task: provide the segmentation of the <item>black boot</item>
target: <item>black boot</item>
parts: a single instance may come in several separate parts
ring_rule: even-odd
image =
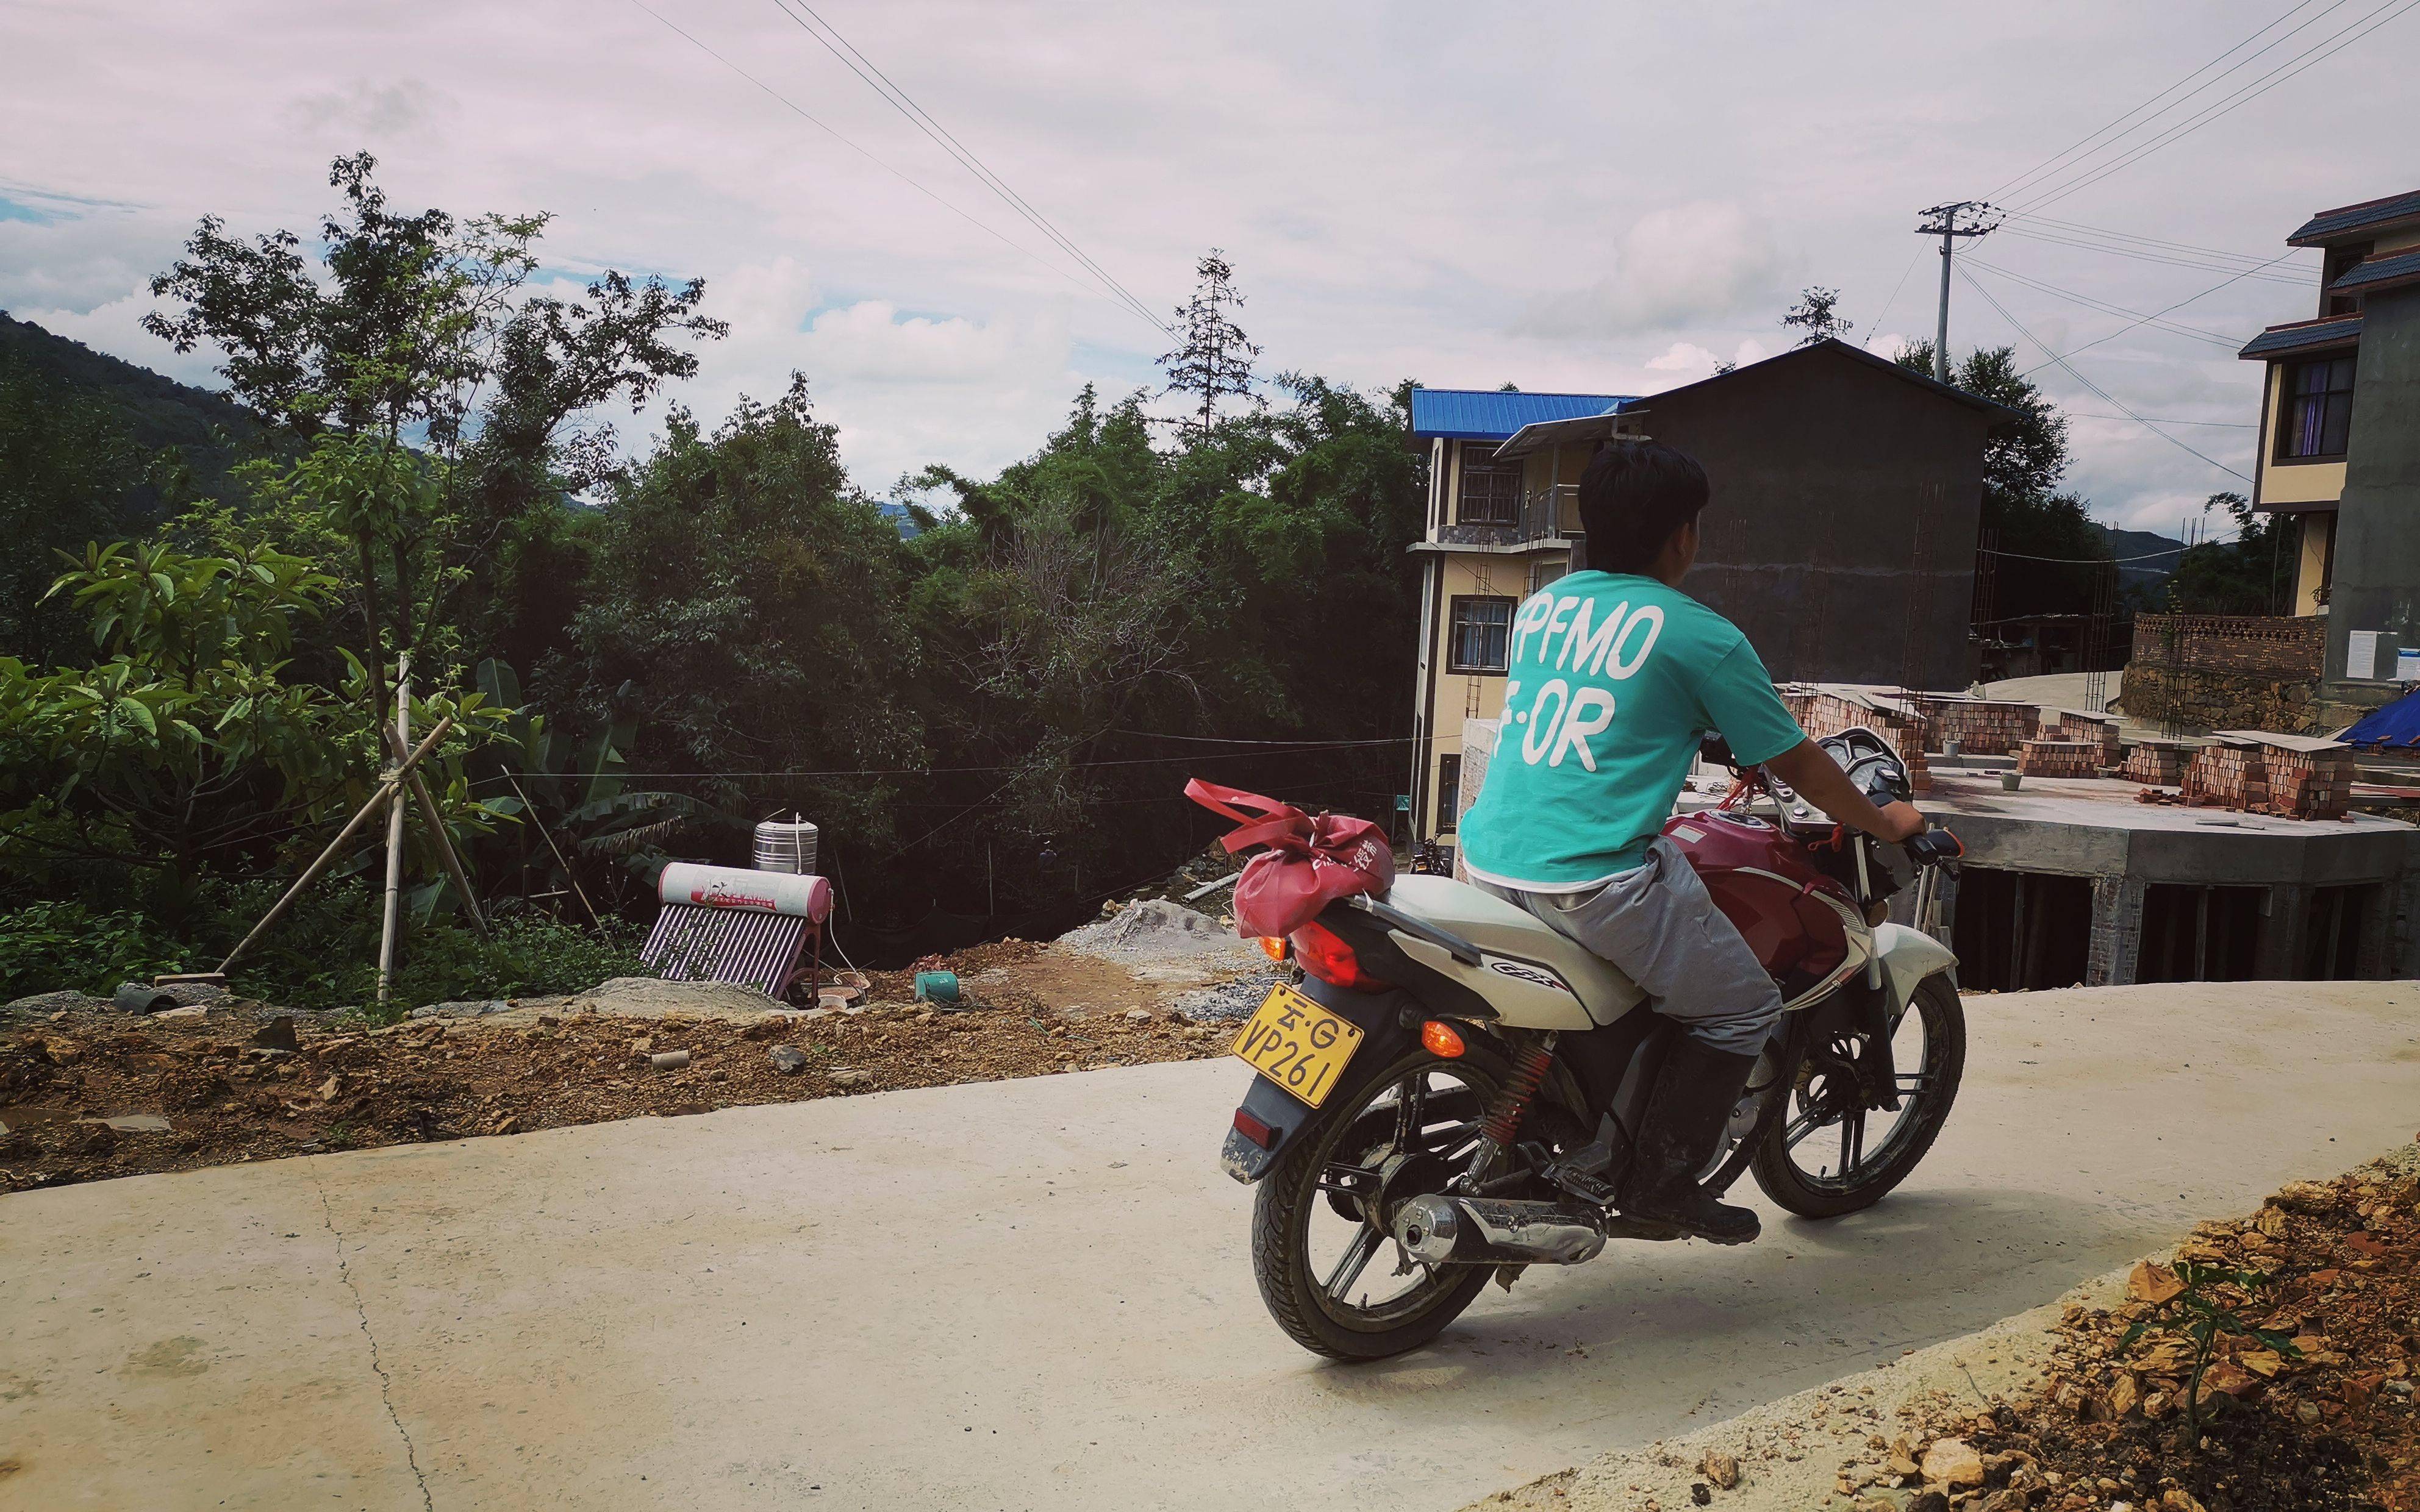
[[[1699,1185],[1698,1177],[1717,1152],[1728,1122],[1758,1058],[1755,1055],[1718,1052],[1684,1036],[1676,1036],[1660,1070],[1620,1194],[1620,1211],[1627,1217],[1668,1226],[1680,1233],[1727,1244],[1750,1242],[1760,1235],[1759,1220],[1751,1211],[1720,1203]]]

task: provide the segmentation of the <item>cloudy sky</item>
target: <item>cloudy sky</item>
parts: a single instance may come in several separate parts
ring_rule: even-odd
[[[1962,281],[1953,292],[1953,347],[2013,343],[2028,366],[2130,324],[2225,283],[2166,317],[2201,334],[2139,325],[2038,376],[2076,416],[2077,484],[2107,520],[2164,529],[2250,468],[2257,373],[2231,347],[2264,325],[2315,313],[2314,253],[2240,279],[2313,209],[2416,188],[2407,85],[2420,58],[2420,0],[1888,5],[969,4],[815,0],[818,14],[1114,280],[1161,314],[1186,296],[1195,257],[1215,244],[1233,259],[1265,372],[1300,368],[1347,382],[1650,393],[1787,345],[1776,319],[1805,284],[1829,284],[1876,350],[1931,331],[1939,261],[1912,232],[1922,206],[1983,196],[2030,211],[1974,248],[1975,275],[2006,316]],[[0,0],[0,308],[183,378],[209,382],[209,366],[140,332],[145,283],[206,211],[246,232],[309,225],[329,202],[327,159],[365,146],[399,205],[551,212],[549,274],[575,280],[606,266],[707,279],[710,308],[734,325],[680,399],[708,417],[803,370],[858,478],[875,490],[927,461],[985,472],[1032,450],[1086,380],[1113,393],[1150,383],[1166,339],[912,125],[772,0],[525,0],[513,6],[231,0],[184,7]],[[2019,178],[2108,123],[2147,128],[2029,182]],[[2127,151],[2175,126],[2173,143],[2120,167]]]

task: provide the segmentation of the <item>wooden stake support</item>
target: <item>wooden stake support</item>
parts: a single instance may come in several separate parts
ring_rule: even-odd
[[[301,893],[329,867],[347,844],[384,804],[396,797],[404,781],[454,727],[453,716],[443,717],[427,736],[383,779],[380,786],[350,819],[339,833],[222,962],[213,976],[225,980],[236,962],[284,915]]]

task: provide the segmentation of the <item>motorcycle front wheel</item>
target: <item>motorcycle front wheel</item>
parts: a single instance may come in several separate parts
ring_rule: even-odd
[[[1470,1304],[1492,1273],[1484,1266],[1427,1267],[1400,1255],[1389,1232],[1393,1210],[1411,1197],[1438,1191],[1475,1155],[1484,1108],[1510,1071],[1491,1049],[1474,1042],[1462,1057],[1446,1060],[1416,1048],[1327,1107],[1283,1155],[1256,1192],[1252,1234],[1252,1265],[1264,1304],[1284,1332],[1306,1350],[1338,1360],[1365,1361],[1393,1356],[1431,1341]],[[1373,1195],[1356,1195],[1346,1188],[1369,1188],[1368,1173],[1379,1173],[1384,1184]]]
[[[1900,1106],[1894,1111],[1869,1108],[1854,1077],[1825,1069],[1854,1062],[1867,1048],[1860,1034],[1842,1034],[1829,1044],[1811,1047],[1790,1088],[1778,1089],[1785,1102],[1758,1142],[1750,1167],[1761,1189],[1778,1206],[1798,1216],[1830,1219],[1870,1207],[1903,1181],[1929,1150],[1946,1121],[1961,1083],[1967,1041],[1962,1008],[1953,981],[1945,973],[1920,982],[1891,1041]]]

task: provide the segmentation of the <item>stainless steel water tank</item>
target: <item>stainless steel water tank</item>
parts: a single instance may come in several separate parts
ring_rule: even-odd
[[[754,829],[753,865],[756,870],[811,875],[816,872],[818,826],[795,816],[790,821],[771,820],[759,823]]]

